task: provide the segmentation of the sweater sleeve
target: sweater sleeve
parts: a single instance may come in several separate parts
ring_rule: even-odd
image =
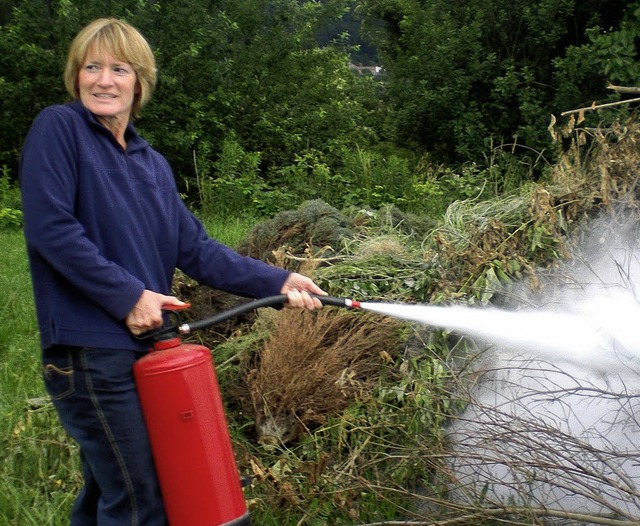
[[[193,279],[212,287],[245,297],[261,298],[280,294],[283,285],[289,276],[290,272],[250,257],[240,255],[236,251],[209,237],[200,221],[181,203],[180,208],[180,242],[178,267]]]
[[[103,308],[117,319],[123,319],[135,304],[144,290],[144,284],[120,266],[102,256],[98,248],[87,236],[84,228],[75,215],[79,169],[74,127],[70,119],[54,108],[49,108],[41,113],[34,122],[22,149],[20,180],[23,199],[23,208],[26,240],[30,251],[34,251],[78,291]]]

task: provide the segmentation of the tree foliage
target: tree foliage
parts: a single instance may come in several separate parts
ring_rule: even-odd
[[[169,0],[154,2],[119,0],[87,6],[77,0],[51,0],[38,2],[17,2],[8,23],[2,26],[0,45],[3,74],[0,81],[0,94],[5,104],[2,114],[2,162],[15,168],[20,145],[31,121],[40,108],[66,99],[60,79],[67,46],[73,36],[87,21],[99,16],[122,17],[140,28],[150,42],[157,56],[159,80],[156,94],[136,125],[146,138],[169,158],[185,192],[192,192],[198,186],[198,177],[216,177],[215,165],[226,139],[236,140],[245,151],[260,155],[259,175],[271,186],[281,183],[282,168],[292,164],[306,151],[320,152],[321,163],[333,163],[341,147],[353,146],[360,141],[370,142],[375,135],[369,122],[375,99],[371,79],[357,78],[347,69],[348,55],[339,40],[318,46],[316,36],[320,28],[341,17],[344,1],[308,2],[255,0],[251,2],[213,1],[180,2]]]
[[[318,197],[338,207],[392,205],[435,214],[453,199],[466,198],[483,188],[500,192],[544,171],[537,163],[542,156],[550,156],[549,115],[618,96],[606,90],[607,83],[637,85],[640,81],[637,43],[640,30],[640,2],[624,0],[465,0],[345,0],[305,1],[283,0],[197,0],[187,3],[171,0],[105,0],[89,3],[74,0],[10,0],[0,7],[0,163],[14,179],[21,145],[33,118],[42,107],[67,100],[60,78],[68,44],[75,33],[91,19],[102,16],[122,17],[142,30],[157,55],[159,83],[154,97],[136,124],[141,133],[170,160],[184,195],[210,211],[228,213],[242,209],[269,214]],[[350,58],[360,56],[354,42],[375,48],[385,74],[382,78],[355,74],[348,68]],[[361,23],[361,35],[345,34],[356,19]]]
[[[561,0],[502,0],[455,2],[444,0],[363,0],[360,11],[368,36],[377,43],[380,57],[388,72],[388,101],[393,108],[392,123],[401,139],[438,153],[445,159],[466,161],[480,158],[491,137],[494,144],[517,142],[541,150],[549,144],[546,132],[550,114],[584,104],[585,100],[605,97],[606,80],[616,76],[625,82],[638,83],[636,35],[638,2],[617,2]]]

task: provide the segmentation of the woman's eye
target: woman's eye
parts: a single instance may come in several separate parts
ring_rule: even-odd
[[[125,66],[115,66],[114,65],[113,70],[116,75],[123,76],[131,74],[131,69]]]

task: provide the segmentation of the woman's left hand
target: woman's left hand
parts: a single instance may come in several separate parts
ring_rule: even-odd
[[[313,310],[322,308],[322,304],[320,300],[311,296],[311,294],[320,295],[327,295],[327,293],[319,287],[309,278],[298,273],[292,273],[285,282],[280,292],[287,295],[288,299],[286,306],[297,308],[304,308],[308,310]]]

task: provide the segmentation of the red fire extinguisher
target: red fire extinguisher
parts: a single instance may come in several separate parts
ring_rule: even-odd
[[[221,396],[210,350],[200,345],[182,343],[178,336],[207,327],[258,307],[279,305],[288,299],[284,294],[253,301],[192,324],[179,324],[171,325],[145,336],[154,339],[153,351],[136,362],[133,371],[170,526],[250,526],[250,518],[244,499]],[[358,302],[320,295],[322,303],[356,308]]]
[[[133,370],[159,479],[168,520],[171,526],[250,526],[249,514],[244,500],[240,479],[229,434],[220,391],[210,351],[206,347],[181,342],[178,337],[154,342],[154,350],[136,362]]]

